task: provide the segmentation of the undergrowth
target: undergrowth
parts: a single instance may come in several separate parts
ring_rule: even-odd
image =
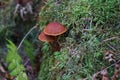
[[[11,14],[14,8],[11,6],[13,4],[11,3],[10,2],[9,6],[7,6],[3,8],[0,9],[0,37],[2,37],[0,40],[0,44],[2,41],[3,43],[6,38],[10,38],[9,35],[10,37],[13,33],[14,32],[10,31],[10,29],[15,30],[12,28],[16,25],[15,24],[14,20]],[[4,2],[4,1],[3,0],[3,2]]]
[[[55,60],[54,65],[49,68],[48,71],[51,72],[49,69],[53,68],[51,75],[52,76],[54,76],[54,79],[48,76],[47,79],[50,80],[79,80],[86,79],[90,80],[93,79],[93,75],[107,67],[111,65],[112,63],[104,59],[105,57],[105,52],[103,51],[107,51],[111,50],[115,52],[115,53],[119,53],[119,42],[117,42],[119,37],[119,30],[120,12],[120,1],[118,0],[111,0],[107,1],[101,0],[66,0],[57,1],[53,0],[49,0],[39,13],[40,17],[40,22],[39,20],[40,26],[40,31],[44,28],[47,23],[55,21],[59,22],[66,26],[68,30],[67,31],[64,35],[59,38],[59,42],[61,43],[62,48],[60,52],[51,53],[54,55]],[[113,66],[108,69],[109,74],[108,75],[109,77],[113,75],[114,73],[114,66]],[[96,76],[98,80],[103,78],[102,73],[101,72],[100,76]],[[118,37],[114,39],[109,41],[109,38],[113,38],[111,37]],[[41,70],[42,70],[48,67],[42,67]],[[114,56],[117,61],[119,59],[115,57],[117,56]],[[103,41],[107,39],[108,38],[108,41]],[[115,49],[115,45],[117,45],[116,47]],[[41,76],[38,77],[41,78]]]
[[[8,53],[6,57],[6,61],[9,65],[8,64],[8,69],[9,71],[11,76],[15,77],[16,80],[28,80],[27,75],[26,76],[24,65],[22,63],[22,59],[17,52],[17,47],[13,44],[15,43],[12,43],[9,39],[8,42],[9,42],[7,46],[8,50]]]
[[[31,33],[31,37],[29,38],[30,42],[25,40],[24,44],[27,57],[28,57],[33,65],[34,65],[35,56],[34,51],[35,49],[32,43],[29,43],[34,40],[37,47],[39,46],[42,47],[40,54],[42,54],[42,58],[41,56],[38,61],[41,61],[40,66],[40,68],[38,76],[38,80],[83,80],[81,79],[90,80],[101,80],[108,79],[116,80],[120,78],[120,77],[119,73],[118,75],[120,63],[119,65],[120,53],[120,37],[119,39],[120,33],[120,0],[48,0],[45,4],[45,5],[41,7],[41,9],[39,13],[39,18],[40,18],[38,22],[40,33],[46,25],[50,22],[59,22],[64,25],[67,29],[66,33],[59,37],[58,42],[60,43],[61,49],[59,52],[52,52],[51,48],[50,47],[47,43],[38,42],[38,38],[37,40],[35,36],[39,33]],[[1,33],[0,38],[1,37],[0,41],[4,41],[5,40],[1,40],[3,37],[4,39],[8,36],[12,35],[14,31],[10,31],[16,29],[20,32],[19,33],[17,39],[24,36],[22,35],[27,33],[25,32],[32,26],[37,23],[35,21],[31,21],[25,22],[18,18],[14,20],[11,14],[13,10],[12,11],[10,7],[6,7],[1,9],[0,14],[4,14],[0,16],[0,35]],[[24,73],[25,69],[22,63],[22,56],[20,57],[17,53],[17,49],[15,45],[10,41],[9,40],[8,49],[8,53],[6,59],[7,64],[8,62],[8,68],[11,75],[16,77],[19,80],[27,80],[27,76],[25,72]],[[25,76],[25,79],[21,79],[23,75]],[[39,2],[38,0],[35,2]],[[41,3],[42,0],[40,0]],[[16,31],[15,34],[17,34]]]

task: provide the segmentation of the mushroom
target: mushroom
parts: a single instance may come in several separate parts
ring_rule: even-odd
[[[52,22],[48,24],[44,29],[43,31],[43,33],[40,34],[43,36],[44,33],[44,36],[47,36],[47,38],[49,38],[50,40],[49,43],[52,47],[54,51],[59,51],[60,50],[60,46],[57,40],[59,35],[60,35],[66,32],[67,29],[63,25],[57,22]],[[43,38],[39,35],[39,38],[40,40],[43,41],[43,40],[40,39],[40,38]],[[55,39],[53,40],[53,39]],[[44,41],[45,41],[45,40]]]
[[[54,37],[45,35],[44,32],[40,32],[42,33],[38,36],[38,39],[44,42],[53,42],[55,40]]]
[[[61,24],[57,22],[53,22],[49,23],[44,29],[44,33],[47,35],[52,36],[58,36],[66,32],[66,28]]]
[[[38,37],[39,40],[44,42],[48,42],[50,46],[51,46],[53,51],[59,51],[60,48],[59,45],[55,44],[54,43],[56,39],[56,37],[52,36],[45,35],[44,32],[41,32],[41,33]]]
[[[55,41],[51,44],[55,46],[52,46],[57,48],[56,52],[57,51],[61,50],[60,49],[60,46],[57,40],[58,36],[66,32],[67,29],[61,24],[57,22],[52,22],[50,23],[45,27],[43,31],[45,35],[52,36],[56,37],[55,38]]]

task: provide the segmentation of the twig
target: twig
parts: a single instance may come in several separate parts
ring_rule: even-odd
[[[18,51],[19,49],[20,48],[22,44],[25,39],[30,33],[31,32],[36,28],[37,28],[38,24],[34,26],[33,26],[23,38],[22,40],[17,48]]]
[[[25,67],[30,61],[30,59],[27,59],[27,60],[24,64]]]
[[[119,37],[113,37],[106,39],[101,42],[104,42],[109,41],[115,39],[119,39]]]
[[[96,73],[94,74],[100,74],[101,72],[101,71],[109,69],[111,67],[120,62],[120,60],[118,60],[118,61],[114,63],[100,71],[99,71]]]
[[[116,49],[109,44],[106,45],[112,49],[112,50],[116,51]]]
[[[6,72],[3,66],[2,67],[2,63],[0,63],[0,71],[4,73],[5,72]]]

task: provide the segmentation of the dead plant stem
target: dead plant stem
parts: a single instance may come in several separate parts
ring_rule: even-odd
[[[38,24],[34,26],[27,32],[27,33],[23,38],[17,48],[18,51],[21,46],[23,42],[30,33],[36,28],[37,28]]]

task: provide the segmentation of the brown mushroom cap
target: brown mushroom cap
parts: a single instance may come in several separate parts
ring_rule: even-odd
[[[52,22],[48,24],[44,29],[44,33],[47,35],[53,36],[57,36],[62,34],[66,32],[66,28],[61,24],[57,22]]]
[[[55,37],[53,36],[48,36],[43,33],[45,32],[41,32],[41,33],[38,37],[39,40],[45,42],[51,42],[55,41]]]

